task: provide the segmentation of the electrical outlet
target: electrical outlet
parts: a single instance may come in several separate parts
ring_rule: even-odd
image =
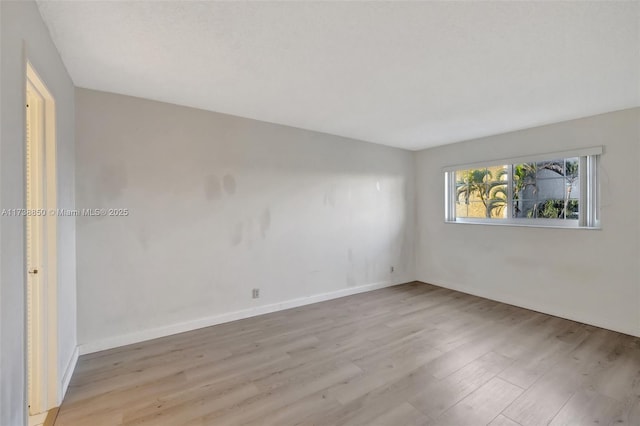
[[[253,290],[252,288],[252,298],[255,299],[259,298],[260,294],[260,290],[258,288],[254,288]]]
[[[395,267],[393,266],[390,267],[390,272],[393,273],[394,273],[395,269]]]

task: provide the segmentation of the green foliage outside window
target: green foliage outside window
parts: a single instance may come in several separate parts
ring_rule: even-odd
[[[579,163],[577,157],[544,162],[507,165],[478,169],[460,170],[456,172],[456,201],[458,205],[467,205],[466,209],[458,217],[477,217],[496,218],[505,217],[507,205],[510,205],[512,218],[531,218],[578,219],[578,201],[572,192],[579,177]],[[540,194],[540,188],[550,184],[555,186],[553,194]],[[512,195],[510,201],[508,194],[508,178],[511,174]]]
[[[567,200],[565,205],[565,200],[561,199],[548,199],[542,205],[538,205],[537,216],[534,216],[533,210],[528,211],[528,217],[551,218],[557,219],[558,218],[562,219],[566,208],[566,219],[578,219],[578,200]]]

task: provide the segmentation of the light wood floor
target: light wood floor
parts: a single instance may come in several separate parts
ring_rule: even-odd
[[[412,283],[230,323],[81,357],[55,425],[257,425],[487,425],[640,425],[640,339],[543,314],[425,284]]]

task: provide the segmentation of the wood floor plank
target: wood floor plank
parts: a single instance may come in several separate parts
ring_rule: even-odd
[[[485,425],[489,423],[505,408],[521,394],[524,390],[499,378],[494,378],[475,391],[438,417],[433,425],[444,426],[465,426],[470,424]]]
[[[358,398],[379,387],[384,386],[401,378],[408,375],[412,372],[423,366],[431,360],[441,355],[441,351],[433,349],[426,349],[419,353],[402,356],[391,356],[387,359],[383,359],[375,366],[368,364],[364,367],[357,363],[366,373],[361,375],[354,379],[343,383],[329,390],[329,394],[341,403],[345,404]]]
[[[586,390],[582,390],[575,393],[552,420],[549,426],[577,426],[590,424],[607,425],[616,424],[622,413],[622,402],[595,392]]]
[[[583,424],[587,423],[640,425],[640,339],[422,283],[411,283],[214,326],[88,355],[81,357],[55,423],[59,426],[177,425],[184,426],[235,425],[320,426],[474,425],[511,426]]]
[[[387,411],[383,414],[364,423],[357,419],[350,424],[356,426],[365,424],[373,426],[387,426],[391,425],[398,426],[423,425],[429,421],[429,418],[425,416],[409,403],[405,402]]]
[[[618,425],[624,425],[628,426],[635,425],[640,425],[640,395],[636,394],[635,395],[631,395],[624,399],[622,411],[620,416],[617,420],[615,424]]]
[[[572,371],[568,371],[561,367],[557,367],[549,371],[535,383],[517,400],[505,410],[504,414],[510,418],[524,426],[535,426],[548,424],[564,405],[572,396],[580,386],[580,380]]]
[[[247,423],[246,426],[275,426],[296,424],[300,424],[311,418],[318,419],[324,419],[326,413],[340,408],[341,404],[329,397],[325,391],[320,391],[281,407],[276,408]],[[316,420],[312,424],[320,424],[320,421]]]
[[[619,362],[620,354],[620,342],[630,340],[628,336],[599,329],[591,334],[590,338],[584,340],[574,349],[561,359],[505,411],[506,415],[524,426],[544,424],[548,424],[575,393],[581,390],[603,371],[609,369],[613,363]],[[635,361],[640,362],[640,357]]]
[[[242,424],[258,420],[263,413],[284,407],[293,401],[298,401],[321,390],[356,376],[363,372],[358,367],[350,363],[346,363],[316,375],[310,380],[288,386],[275,392],[261,394],[247,399],[238,404],[232,405],[223,410],[216,411],[198,418],[187,418],[179,423],[188,426],[219,424]]]
[[[562,359],[581,342],[588,337],[588,332],[584,329],[575,324],[575,331],[570,331],[576,337],[570,342],[561,340],[557,338],[550,339],[546,338],[543,345],[534,350],[530,350],[522,354],[514,364],[500,374],[500,377],[523,388],[528,388],[534,383],[545,373]]]
[[[376,388],[356,399],[344,404],[339,407],[308,419],[302,424],[306,426],[315,425],[325,425],[340,426],[359,421],[364,424],[383,415],[390,409],[406,401],[430,383],[437,380],[424,369],[426,368],[422,367],[397,380]]]
[[[491,352],[475,360],[443,379],[428,384],[418,393],[410,398],[409,402],[423,413],[433,418],[437,418],[445,411],[486,383],[511,364],[513,360],[495,353]]]
[[[501,414],[488,424],[488,426],[520,426],[519,424],[505,416]]]

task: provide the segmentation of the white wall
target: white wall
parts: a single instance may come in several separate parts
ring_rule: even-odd
[[[617,112],[419,151],[416,158],[418,239],[416,250],[418,280],[458,290],[635,335],[640,335],[640,279],[638,266],[640,259],[640,206],[637,186],[640,181],[640,108]],[[453,224],[444,224],[444,180],[442,167],[452,165],[587,147],[603,145],[606,152],[601,156],[602,230],[580,230]]]
[[[74,87],[43,23],[35,3],[31,1],[16,2],[2,1],[0,5],[0,32],[1,37],[0,76],[1,109],[0,122],[0,208],[24,208],[24,153],[25,57],[31,62],[55,98],[57,118],[58,202],[60,208],[74,208]],[[24,218],[0,217],[0,424],[10,426],[24,424],[26,411],[25,390],[25,309]],[[58,222],[58,308],[59,316],[58,369],[61,382],[76,347],[75,246],[75,219],[61,218]]]
[[[346,294],[364,286],[407,282],[413,279],[414,170],[412,152],[288,127],[152,101],[77,88],[76,104],[77,202],[79,208],[129,208],[129,217],[81,217],[77,221],[79,340],[85,352],[101,349],[281,307],[293,300],[326,293]],[[251,300],[251,288],[260,287],[261,298]]]

